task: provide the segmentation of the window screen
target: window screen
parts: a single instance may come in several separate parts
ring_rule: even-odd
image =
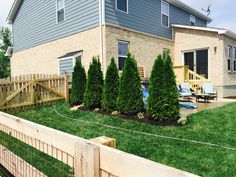
[[[119,70],[122,70],[125,63],[125,60],[127,57],[128,52],[129,44],[128,42],[120,41],[118,43],[118,58]]]
[[[116,0],[117,5],[116,3],[117,10],[119,10],[127,13],[128,11],[128,0]]]
[[[161,3],[161,11],[162,17],[161,15],[162,21],[162,25],[168,27],[169,27],[169,4],[163,1]]]
[[[72,74],[73,72],[73,68],[74,64],[73,63],[73,58],[71,58],[67,59],[59,60],[59,72],[61,75],[66,73],[67,74]]]

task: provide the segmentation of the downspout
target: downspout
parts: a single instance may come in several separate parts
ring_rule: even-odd
[[[99,25],[100,41],[100,60],[103,73],[104,71],[104,60],[103,45],[104,45],[103,42],[103,31],[102,27],[105,21],[104,14],[104,0],[99,0]]]

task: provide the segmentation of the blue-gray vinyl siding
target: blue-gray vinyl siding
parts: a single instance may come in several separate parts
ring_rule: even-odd
[[[98,0],[65,0],[65,20],[57,25],[56,18],[56,0],[23,0],[23,1],[13,22],[13,32],[14,52],[17,52],[23,50],[58,39],[84,31],[98,26],[99,22],[99,5]]]
[[[105,6],[106,12],[106,22],[128,28],[158,36],[170,39],[172,38],[172,31],[171,24],[175,24],[190,25],[190,13],[187,12],[177,7],[170,4],[169,7],[169,11],[170,27],[168,28],[161,25],[161,0],[129,0],[128,10],[128,14],[121,12],[116,10],[116,0],[106,0]],[[208,24],[204,21],[196,17],[196,26],[205,26]]]

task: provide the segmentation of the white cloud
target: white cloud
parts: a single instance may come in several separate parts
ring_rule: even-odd
[[[6,25],[6,20],[9,12],[14,1],[15,0],[0,0],[0,26],[2,26]]]

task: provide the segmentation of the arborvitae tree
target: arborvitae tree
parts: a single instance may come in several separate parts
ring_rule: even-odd
[[[166,99],[165,104],[165,118],[174,119],[178,119],[179,117],[179,109],[180,111],[179,104],[179,95],[177,87],[175,74],[173,68],[173,64],[170,55],[167,55],[167,57],[165,61],[165,95]]]
[[[130,115],[138,113],[142,111],[144,106],[142,93],[141,82],[139,75],[139,74],[136,61],[135,61],[134,57],[132,57],[130,53],[128,53],[125,64],[123,70],[122,75],[120,80],[119,93],[117,104],[119,111],[122,113]]]
[[[111,62],[107,70],[105,80],[103,91],[103,95],[102,104],[103,109],[109,111],[113,111],[117,109],[116,104],[119,92],[119,72],[116,64],[114,58],[113,59],[112,57]]]
[[[9,28],[5,27],[4,26],[1,30],[0,28],[0,79],[3,78],[5,78],[10,76],[10,58],[6,56],[5,55],[6,52],[9,46],[12,46],[11,37],[11,32]]]
[[[92,63],[90,65],[88,72],[88,78],[86,86],[86,89],[84,97],[84,104],[86,108],[92,109],[97,108],[101,108],[102,95],[103,89],[103,74],[101,70],[101,64],[99,60],[99,58],[93,57]]]
[[[83,103],[84,95],[86,87],[86,73],[84,67],[82,65],[80,60],[77,60],[75,65],[73,74],[72,79],[71,100],[70,98],[71,105],[72,104],[81,104]]]
[[[161,55],[159,55],[155,61],[154,66],[153,64],[152,72],[150,78],[149,95],[147,103],[148,103],[148,112],[151,117],[156,120],[160,120],[164,119],[165,115],[165,88],[165,80],[164,61]]]

